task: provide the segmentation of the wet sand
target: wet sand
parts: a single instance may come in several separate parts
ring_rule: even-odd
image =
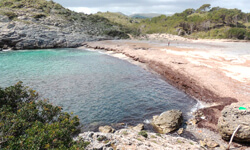
[[[202,102],[205,107],[201,109],[206,118],[200,122],[199,121],[198,127],[205,127],[215,131],[217,130],[217,122],[221,111],[225,106],[234,102],[243,101],[250,102],[250,52],[247,47],[250,47],[250,42],[233,42],[201,40],[167,40],[171,42],[169,47],[167,42],[162,40],[160,41],[125,40],[109,41],[101,41],[85,43],[85,47],[89,48],[100,49],[121,53],[135,60],[145,64],[149,68],[163,76],[169,83],[188,94]]]

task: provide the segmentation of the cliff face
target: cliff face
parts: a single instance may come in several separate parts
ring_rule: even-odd
[[[23,49],[46,48],[74,47],[80,46],[83,42],[96,40],[111,39],[128,38],[127,34],[122,31],[119,26],[117,26],[111,23],[106,19],[101,17],[83,14],[84,13],[76,13],[64,8],[60,5],[51,1],[41,0],[34,2],[31,0],[23,0],[19,1],[11,0],[3,0],[0,4],[0,49]]]

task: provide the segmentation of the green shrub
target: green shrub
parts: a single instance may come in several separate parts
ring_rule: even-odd
[[[75,149],[80,148],[89,144],[79,141],[77,142],[73,141],[72,137],[79,132],[79,120],[77,116],[72,116],[66,112],[62,112],[62,108],[58,106],[54,106],[50,104],[45,100],[38,100],[38,93],[33,90],[23,86],[21,81],[16,84],[16,85],[8,87],[4,89],[0,88],[0,148],[7,149],[71,149]]]
[[[0,3],[0,7],[11,7],[14,3],[10,1],[4,1]]]
[[[250,31],[249,31],[245,33],[245,38],[246,40],[250,40]]]
[[[124,39],[126,39],[130,37],[124,32],[115,30],[111,30],[111,31],[106,32],[106,35],[113,37],[118,37]]]
[[[108,140],[106,136],[102,136],[102,135],[98,137],[97,140],[100,141],[104,141]]]
[[[36,19],[37,19],[48,17],[44,14],[35,14],[33,17]]]
[[[146,138],[148,137],[148,135],[146,131],[144,130],[143,130],[138,133],[138,134]]]
[[[228,38],[231,38],[244,39],[246,31],[246,29],[242,28],[230,28],[227,33]]]

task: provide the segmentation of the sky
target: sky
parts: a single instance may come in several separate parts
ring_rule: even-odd
[[[211,4],[212,8],[217,6],[225,8],[235,8],[240,9],[244,12],[249,13],[250,11],[250,7],[249,0],[53,0],[58,3],[59,3],[65,7],[75,11],[78,12],[83,12],[88,14],[100,12],[120,12],[129,15],[137,13],[150,13],[169,14],[173,14],[177,12],[181,12],[188,8],[192,8],[196,9],[200,7],[201,5],[206,4]]]

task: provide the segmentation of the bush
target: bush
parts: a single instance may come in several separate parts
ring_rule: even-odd
[[[118,37],[122,39],[126,39],[130,37],[124,32],[122,31],[112,30],[104,33],[107,35],[113,37]]]
[[[13,2],[9,1],[4,1],[0,3],[0,7],[4,7],[2,6],[7,7],[11,7],[13,4]],[[1,5],[1,3],[2,3],[2,4]]]
[[[44,14],[35,14],[33,17],[36,19],[37,19],[48,17]]]
[[[7,149],[69,149],[74,149],[79,148],[87,144],[83,142],[74,142],[72,137],[79,132],[79,120],[77,116],[72,116],[66,112],[62,112],[62,107],[54,106],[50,104],[45,100],[38,100],[38,93],[33,90],[23,86],[21,81],[16,84],[16,85],[8,87],[4,89],[0,88],[0,148]]]
[[[246,31],[246,29],[242,28],[230,28],[227,33],[228,38],[231,38],[244,39]]]
[[[144,130],[143,130],[138,133],[138,134],[146,138],[148,137],[148,135],[146,131]]]
[[[245,33],[245,38],[246,40],[250,40],[250,31],[249,31]]]

